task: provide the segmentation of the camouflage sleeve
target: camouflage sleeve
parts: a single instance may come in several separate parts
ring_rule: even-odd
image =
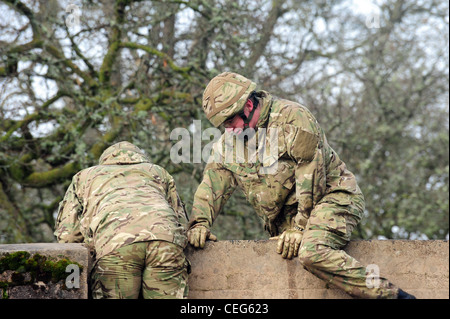
[[[202,224],[210,229],[223,207],[236,188],[236,181],[231,171],[226,169],[217,163],[209,163],[205,168],[202,181],[197,190],[194,197],[192,212],[189,222],[189,228],[190,228],[197,224]]]
[[[77,195],[76,189],[77,181],[77,175],[75,175],[63,199],[59,205],[58,214],[56,222],[54,235],[55,235],[59,243],[79,243],[83,242],[84,238],[80,230],[80,225],[79,218],[83,210],[82,204]]]
[[[171,175],[168,174],[167,190],[167,194],[166,197],[169,204],[174,210],[177,216],[179,222],[186,228],[187,228],[188,218],[184,205],[179,196],[174,179]]]

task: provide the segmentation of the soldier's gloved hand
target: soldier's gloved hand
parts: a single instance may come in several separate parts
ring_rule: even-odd
[[[292,257],[298,256],[298,253],[303,236],[303,231],[300,227],[296,227],[287,230],[282,233],[278,240],[277,247],[277,253],[281,254],[283,258],[292,259]]]
[[[206,241],[206,240],[217,241],[217,237],[211,233],[211,232],[207,227],[200,225],[198,225],[188,230],[187,235],[189,243],[193,246],[197,248],[204,248]]]

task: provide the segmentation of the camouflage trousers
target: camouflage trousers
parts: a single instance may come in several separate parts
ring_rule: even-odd
[[[92,298],[97,299],[136,299],[140,298],[149,299],[179,299],[186,298],[188,293],[188,287],[187,283],[188,275],[188,262],[181,247],[172,243],[164,241],[148,241],[130,244],[120,248],[101,258],[97,262],[91,273],[91,284]]]
[[[381,277],[379,273],[377,277],[371,274],[371,269],[365,266],[341,249],[349,242],[352,231],[360,221],[362,210],[352,205],[348,206],[342,206],[340,211],[336,211],[336,204],[322,203],[315,207],[310,216],[307,223],[299,252],[299,257],[301,262],[306,269],[329,284],[333,285],[341,289],[350,295],[357,298],[397,298],[398,288],[396,287],[385,278]],[[377,279],[373,281],[367,281],[372,276]]]

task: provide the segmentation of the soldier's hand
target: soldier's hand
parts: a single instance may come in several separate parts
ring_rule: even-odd
[[[295,228],[291,228],[283,232],[281,236],[278,238],[277,249],[277,253],[281,254],[283,258],[291,259],[298,256],[298,253],[303,236],[303,231]]]
[[[189,243],[193,246],[197,248],[204,248],[206,241],[206,240],[217,241],[217,237],[211,233],[211,232],[207,227],[203,226],[196,226],[188,230],[187,235]]]

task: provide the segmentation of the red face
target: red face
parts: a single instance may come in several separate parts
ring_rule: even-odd
[[[235,115],[233,118],[229,119],[225,122],[224,123],[225,128],[229,133],[233,132],[238,135],[244,130],[244,121],[239,115]]]
[[[224,122],[224,127],[226,128],[227,132],[232,132],[237,135],[241,134],[246,128],[244,124],[246,124],[245,123],[241,116],[238,114]],[[260,111],[260,107],[257,107],[249,124],[248,128],[250,128],[255,129],[256,127],[257,122],[259,118]],[[247,102],[244,107],[244,114],[248,117],[254,106],[252,101],[251,100],[247,100]]]

